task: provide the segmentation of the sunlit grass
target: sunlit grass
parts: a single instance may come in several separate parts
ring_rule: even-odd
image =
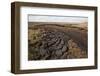
[[[34,43],[40,40],[41,36],[40,30],[39,29],[35,30],[33,30],[29,29],[28,32],[28,38],[30,42],[30,43]]]

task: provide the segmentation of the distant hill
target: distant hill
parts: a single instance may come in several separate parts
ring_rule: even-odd
[[[50,25],[50,24],[62,26],[68,26],[72,25],[70,26],[81,27],[86,27],[87,29],[88,23],[87,22],[81,23],[68,23],[58,22],[60,23],[56,22],[28,22],[28,26],[30,27],[36,25]]]

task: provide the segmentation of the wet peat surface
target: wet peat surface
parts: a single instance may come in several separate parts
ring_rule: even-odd
[[[87,29],[85,29],[77,27],[66,27],[58,25],[45,24],[46,25],[40,25],[32,26],[28,28],[28,60],[47,60],[62,59],[73,59],[86,58],[88,57],[87,52],[88,47],[87,46]]]

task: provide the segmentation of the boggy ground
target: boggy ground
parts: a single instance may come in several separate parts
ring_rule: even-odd
[[[34,25],[29,27],[28,30],[28,60],[45,60],[62,59],[72,59],[81,58],[85,58],[89,57],[87,55],[87,28],[70,26],[63,26],[56,24],[43,24],[39,25]]]

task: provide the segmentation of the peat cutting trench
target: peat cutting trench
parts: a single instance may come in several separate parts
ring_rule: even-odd
[[[30,34],[31,32],[31,38],[29,38],[28,43],[28,60],[46,60],[61,59],[68,59],[83,58],[87,58],[87,31],[86,29],[71,27],[65,27],[53,24],[52,25],[48,24],[46,26],[46,24],[44,25],[37,25],[33,27],[29,27],[29,31],[30,30],[32,31],[27,33]],[[35,33],[34,31],[35,31],[36,31]],[[33,31],[34,33],[33,35]]]

